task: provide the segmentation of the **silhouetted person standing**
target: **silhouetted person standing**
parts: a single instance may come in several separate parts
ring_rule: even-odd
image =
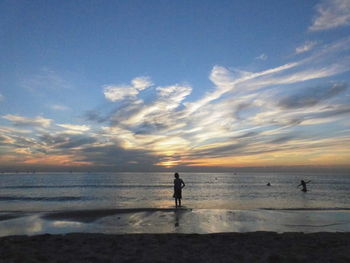
[[[307,189],[306,184],[312,181],[310,180],[306,182],[303,180],[300,181],[302,182],[298,185],[299,186],[297,187],[302,186],[302,190],[300,191],[307,192]]]
[[[181,207],[182,192],[182,188],[186,187],[185,186],[185,184],[181,178],[179,178],[179,174],[177,172],[173,175],[175,176],[174,183],[174,193],[173,197],[175,198],[175,205],[177,209],[178,206]]]

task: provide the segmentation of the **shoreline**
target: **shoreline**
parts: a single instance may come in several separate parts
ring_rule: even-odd
[[[138,208],[83,210],[68,210],[45,212],[0,212],[0,237],[18,235],[65,234],[78,232],[85,233],[126,234],[169,234],[173,233],[190,234],[206,234],[228,232],[236,232],[240,233],[260,231],[268,231],[280,233],[289,232],[303,232],[307,233],[324,232],[350,232],[350,210],[264,210],[260,209],[250,210],[199,209],[184,207],[180,209],[170,208]]]
[[[108,234],[74,233],[62,235],[10,236],[0,238],[0,262],[210,262],[321,262],[350,262],[350,233],[330,233],[326,232],[312,233],[304,233],[292,232],[279,234],[274,232],[249,232],[245,233],[190,234],[122,234],[114,235]]]

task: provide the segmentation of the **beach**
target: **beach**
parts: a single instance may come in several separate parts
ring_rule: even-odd
[[[126,234],[210,234],[230,232],[237,232],[241,233],[261,231],[278,233],[293,232],[315,233],[320,232],[350,232],[350,210],[268,210],[264,209],[248,210],[206,209],[194,209],[184,207],[180,209],[170,208],[141,208],[117,209],[67,210],[47,212],[14,212],[0,213],[0,237],[19,235],[29,235],[83,233]]]
[[[139,209],[89,210],[60,211],[28,214],[22,212],[2,215],[0,222],[0,262],[192,262],[345,262],[350,262],[350,211],[289,211],[251,210],[190,209],[170,209],[139,208]]]
[[[293,232],[280,234],[272,232],[252,232],[248,233],[191,234],[127,234],[117,235],[76,233],[60,235],[17,236],[4,237],[0,239],[0,262],[133,262],[272,262],[345,262],[350,262],[350,233],[314,233],[306,234]]]
[[[350,214],[349,199],[350,179],[344,175],[331,176],[312,174],[270,174],[252,173],[232,175],[228,174],[184,174],[187,183],[184,192],[183,207],[175,209],[168,174],[115,174],[111,173],[89,174],[76,174],[51,173],[30,175],[16,174],[4,175],[2,179],[0,199],[0,262],[346,262],[350,262]],[[312,178],[313,184],[307,193],[301,192],[296,186],[297,178]],[[270,187],[266,187],[265,181],[273,182]]]

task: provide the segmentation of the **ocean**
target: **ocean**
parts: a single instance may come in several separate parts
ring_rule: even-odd
[[[0,211],[54,211],[66,209],[146,208],[168,208],[174,206],[173,193],[173,173],[168,173],[34,173],[0,174]],[[346,174],[312,173],[244,173],[179,173],[187,186],[183,189],[183,204],[187,207],[193,208],[252,209],[350,209],[350,175]],[[308,193],[303,193],[298,185],[302,179],[311,181],[308,185]],[[266,186],[269,181],[272,186]]]
[[[181,231],[180,227],[175,228],[172,224],[168,227],[166,222],[177,220],[180,214],[174,213],[173,186],[173,173],[8,173],[0,174],[0,236],[11,234],[76,231],[109,232],[168,232]],[[324,230],[316,227],[327,226],[326,231],[350,231],[350,175],[345,173],[333,173],[269,172],[209,173],[179,173],[186,185],[183,191],[183,205],[181,217],[184,222],[182,232],[207,233],[215,232],[269,230],[282,232],[295,230],[310,231]],[[41,222],[42,226],[38,232],[30,232],[30,226],[18,231],[18,224],[29,224],[30,220],[36,223]],[[79,214],[71,214],[77,211],[84,216],[84,211],[98,211],[101,216],[83,220],[83,216],[79,219]],[[311,182],[307,184],[308,190],[305,194],[298,185],[302,179]],[[52,222],[56,223],[49,224],[44,215],[58,213]],[[283,221],[280,228],[274,229],[276,218]],[[114,219],[125,217],[122,225],[115,223]],[[57,229],[57,222],[67,222],[64,227]],[[308,229],[304,219],[305,215],[308,221],[314,221]],[[137,214],[139,222],[128,221],[131,216],[134,220]],[[80,223],[79,227],[68,223],[69,222]],[[300,228],[293,228],[293,224],[297,226],[305,226]],[[257,227],[256,222],[260,222],[261,228]],[[156,227],[164,223],[161,229]],[[268,181],[272,186],[267,186]],[[202,224],[203,228],[197,228]]]

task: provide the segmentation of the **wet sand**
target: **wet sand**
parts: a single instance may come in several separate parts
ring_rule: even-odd
[[[88,223],[104,217],[117,215],[124,214],[133,214],[143,212],[158,212],[156,211],[165,212],[172,212],[181,211],[181,209],[163,208],[134,208],[130,209],[112,209],[90,210],[64,211],[54,212],[49,213],[42,216],[42,218],[50,220],[64,220],[82,222]]]
[[[211,209],[198,209],[184,208],[180,209],[166,208],[134,208],[130,209],[113,209],[79,210],[24,213],[25,212],[0,212],[0,237],[19,235],[29,235],[83,233],[124,234],[204,234],[246,232],[252,232],[261,231],[282,233],[287,232],[302,232],[306,233],[329,232],[350,232],[350,210],[329,211],[283,210],[233,210]]]
[[[274,232],[251,232],[246,233],[196,234],[131,234],[113,235],[80,233],[61,235],[15,236],[11,236],[0,238],[0,262],[133,262],[257,262],[350,262],[350,233],[288,233],[278,234]]]
[[[119,209],[64,211],[29,213],[18,212],[14,213],[4,212],[0,215],[0,256],[0,262],[148,262],[289,262],[350,262],[350,211],[287,211],[253,210],[209,210],[203,209],[141,208],[139,209]]]

